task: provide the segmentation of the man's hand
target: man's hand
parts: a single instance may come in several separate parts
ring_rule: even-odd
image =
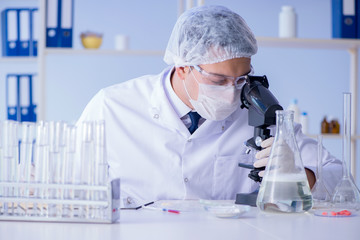
[[[253,166],[256,168],[258,168],[265,167],[269,159],[271,148],[272,145],[274,141],[274,137],[270,137],[262,142],[260,147],[264,148],[256,154],[255,157],[258,160],[254,162]],[[260,177],[263,177],[265,171],[260,171],[259,174]]]

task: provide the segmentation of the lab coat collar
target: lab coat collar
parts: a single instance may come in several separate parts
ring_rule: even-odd
[[[155,121],[160,121],[161,125],[165,126],[170,129],[175,130],[186,136],[187,129],[172,106],[166,94],[165,87],[165,80],[170,78],[171,71],[174,67],[168,67],[159,75],[156,82],[150,99],[151,103],[150,113]]]
[[[183,123],[171,104],[165,90],[166,85],[165,81],[170,81],[170,77],[173,67],[173,66],[165,69],[160,75],[157,82],[156,82],[150,99],[151,103],[151,107],[149,111],[154,121],[160,121],[162,125],[167,127],[170,129],[177,131],[186,138],[194,138],[206,136],[207,137],[213,134],[218,134],[226,130],[226,129],[231,123],[234,119],[234,115],[236,112],[226,119],[222,121],[215,121],[207,120],[191,135],[186,127]]]

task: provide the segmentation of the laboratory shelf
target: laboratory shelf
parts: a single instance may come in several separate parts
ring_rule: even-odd
[[[360,48],[360,40],[354,39],[318,39],[296,38],[287,38],[265,37],[256,37],[259,47],[267,47],[290,48],[303,48],[326,49],[336,49],[343,50],[356,48]]]
[[[121,55],[128,56],[132,55],[139,56],[162,56],[164,55],[164,51],[156,50],[123,50],[101,49],[82,49],[62,48],[45,48],[44,53],[46,55],[54,54],[55,55],[69,55],[73,56],[80,55],[86,55],[103,56],[101,55],[108,56],[123,56]]]
[[[312,138],[316,138],[320,135],[325,139],[342,139],[343,135],[341,134],[306,134],[307,136]],[[353,135],[351,138],[352,140],[359,139],[360,139],[360,135]]]
[[[359,48],[360,46],[360,40],[350,39],[312,39],[290,38],[261,37],[256,37],[259,47],[268,47],[291,48],[305,48],[328,49],[338,49],[342,50],[346,49]],[[44,54],[49,55],[49,54],[72,55],[126,55],[149,56],[163,56],[166,51],[160,50],[125,50],[103,49],[83,49],[61,48],[45,48]]]
[[[0,63],[36,63],[37,61],[37,57],[0,57]]]

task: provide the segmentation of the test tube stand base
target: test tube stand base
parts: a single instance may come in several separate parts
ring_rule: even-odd
[[[113,223],[119,220],[120,214],[120,179],[114,179],[108,185],[100,186],[79,185],[67,184],[49,184],[27,183],[0,182],[0,220],[7,221],[30,221],[53,222],[71,222],[94,223]]]

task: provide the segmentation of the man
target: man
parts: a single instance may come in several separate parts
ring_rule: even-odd
[[[163,59],[171,66],[157,76],[145,76],[103,89],[88,104],[78,122],[90,120],[106,120],[106,130],[107,158],[109,165],[110,178],[121,178],[121,197],[125,207],[134,206],[148,200],[173,199],[235,199],[236,193],[251,193],[260,186],[247,177],[250,170],[238,167],[238,162],[253,164],[255,159],[252,154],[247,154],[243,143],[253,135],[253,128],[247,125],[247,109],[240,109],[240,92],[244,83],[244,76],[252,73],[251,58],[257,51],[257,44],[253,34],[245,22],[240,16],[224,7],[216,6],[205,6],[189,10],[180,16],[173,30]],[[316,168],[316,142],[305,137],[297,124],[295,129],[296,135],[311,186],[315,181],[314,172]],[[333,188],[342,174],[340,162],[326,152],[324,156],[324,176],[328,182],[328,187]],[[263,141],[264,150],[258,153],[258,159],[255,163],[257,167],[266,165],[272,140]],[[197,113],[201,116],[199,120]]]

